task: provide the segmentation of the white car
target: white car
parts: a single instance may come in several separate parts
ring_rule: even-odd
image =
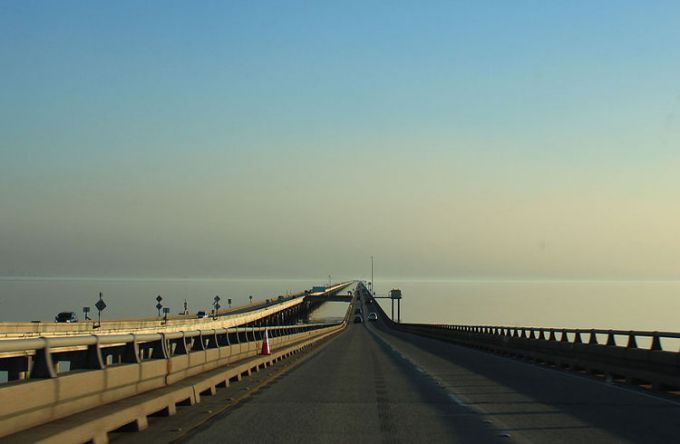
[[[375,312],[370,312],[367,319],[370,321],[377,321],[378,319],[377,313]]]

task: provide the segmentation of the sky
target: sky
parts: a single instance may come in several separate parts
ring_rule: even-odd
[[[3,0],[0,4],[0,275],[175,277],[369,277],[372,254],[378,275],[403,278],[680,279],[680,3],[673,1],[464,1],[220,2],[122,1],[112,2]]]

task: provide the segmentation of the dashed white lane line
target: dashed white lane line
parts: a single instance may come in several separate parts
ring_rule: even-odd
[[[382,343],[390,348],[394,353],[410,363],[417,371],[433,379],[447,394],[450,400],[457,405],[470,410],[480,413],[477,408],[467,405],[463,400],[447,389],[443,383],[431,375],[425,370],[419,366],[411,359],[398,350],[385,338],[380,334],[371,328],[367,329]]]

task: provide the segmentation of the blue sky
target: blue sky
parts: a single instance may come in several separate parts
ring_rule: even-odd
[[[25,272],[45,274],[316,276],[332,271],[354,277],[370,254],[383,258],[386,274],[419,276],[504,276],[636,278],[677,277],[680,242],[677,235],[680,152],[680,6],[675,2],[229,2],[49,2],[7,1],[0,3],[0,203],[3,209],[0,221],[0,273]],[[358,212],[372,214],[366,223],[355,219]]]

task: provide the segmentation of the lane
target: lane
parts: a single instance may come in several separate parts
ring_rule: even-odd
[[[418,370],[369,332],[365,324],[353,324],[314,357],[253,396],[239,407],[211,423],[204,429],[187,440],[193,443],[222,441],[225,437],[236,442],[387,442],[493,442],[499,439],[496,431],[483,422],[479,415],[456,403],[429,377]]]
[[[437,381],[455,399],[478,412],[514,441],[521,442],[565,442],[678,442],[680,438],[680,402],[637,390],[570,373],[406,333],[395,332],[379,321],[368,325],[369,331]]]

